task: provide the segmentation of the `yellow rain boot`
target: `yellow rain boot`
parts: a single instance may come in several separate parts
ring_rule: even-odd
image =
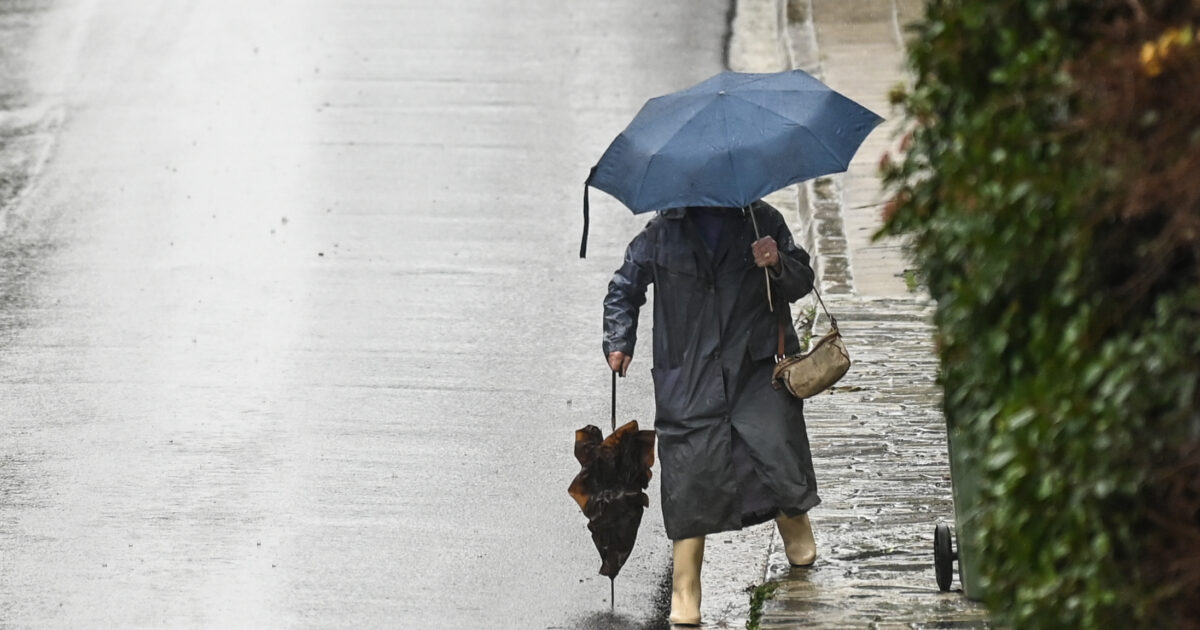
[[[813,565],[816,558],[816,545],[809,518],[807,513],[792,518],[780,513],[776,519],[777,526],[784,543],[786,555],[791,565],[804,567]]]
[[[701,570],[703,559],[705,538],[702,536],[673,541],[673,575],[671,609],[669,620],[671,624],[697,627],[700,623],[701,585]]]

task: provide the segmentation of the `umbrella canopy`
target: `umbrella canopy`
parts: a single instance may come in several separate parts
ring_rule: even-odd
[[[649,498],[643,491],[650,482],[654,460],[655,431],[640,431],[636,421],[631,421],[615,430],[607,439],[603,439],[599,428],[589,425],[577,431],[575,438],[575,456],[583,467],[567,489],[589,520],[588,527],[602,560],[600,574],[615,579],[632,550],[644,509],[649,505]]]
[[[691,206],[744,207],[772,192],[798,182],[847,169],[854,153],[882,118],[801,70],[765,74],[724,72],[687,89],[649,100],[624,131],[618,135],[592,170],[585,185],[585,226],[581,257],[585,256],[588,215],[586,189],[589,185],[609,193],[636,213]]]

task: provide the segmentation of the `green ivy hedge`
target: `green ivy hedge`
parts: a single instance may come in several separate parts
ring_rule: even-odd
[[[901,156],[882,167],[893,200],[885,210],[885,234],[903,234],[936,306],[936,326],[947,422],[968,437],[972,454],[983,470],[980,526],[973,531],[989,608],[1001,623],[1024,629],[1182,627],[1200,599],[1196,545],[1183,539],[1200,533],[1200,491],[1194,466],[1200,429],[1200,172],[1200,128],[1200,47],[1188,29],[1200,30],[1200,3],[1189,0],[927,0],[924,19],[911,27],[909,59],[915,82],[892,95],[908,121]]]

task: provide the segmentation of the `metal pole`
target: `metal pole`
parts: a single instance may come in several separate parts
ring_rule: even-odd
[[[771,291],[771,286],[769,273],[768,269],[764,267],[763,269],[766,286],[769,311],[773,313],[773,301]],[[759,229],[756,218],[751,206],[747,206],[746,210],[750,215],[755,230],[756,240],[762,238]]]
[[[615,431],[616,419],[616,386],[618,373],[613,370],[612,377],[611,400],[611,415],[612,431]]]

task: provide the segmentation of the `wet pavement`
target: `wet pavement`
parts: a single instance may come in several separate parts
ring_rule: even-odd
[[[64,61],[72,57],[74,51],[52,50],[38,57],[36,66],[26,51],[44,47],[48,37],[67,35],[74,25],[68,20],[55,20],[56,29],[37,27],[47,21],[46,15],[53,12],[52,2],[30,0],[25,2],[0,5],[0,233],[4,232],[10,218],[10,210],[35,179],[47,159],[62,118],[62,109],[54,99],[47,97],[46,92],[63,74]]]
[[[592,258],[577,260],[582,184],[588,167],[646,98],[698,81],[721,69],[728,5],[708,0],[650,7],[636,0],[415,3],[213,0],[67,0],[33,6],[39,44],[19,46],[32,70],[72,49],[80,54],[33,97],[63,110],[62,126],[34,185],[8,209],[0,249],[0,625],[46,627],[230,627],[565,628],[658,626],[669,551],[657,509],[648,510],[637,549],[618,580],[615,613],[583,518],[565,491],[578,466],[572,454],[574,429],[608,422],[609,379],[600,351],[600,303],[626,242],[643,222],[609,199],[593,196]],[[648,361],[636,360],[620,391],[621,419],[651,419]],[[20,12],[4,3],[5,20]]]
[[[448,4],[247,0],[22,0],[0,8],[0,364],[0,627],[138,627],[663,628],[671,549],[662,528],[655,482],[637,548],[617,581],[614,609],[582,516],[565,491],[578,466],[571,453],[575,428],[608,424],[609,378],[599,347],[601,297],[628,240],[644,222],[601,193],[592,194],[591,258],[576,259],[582,183],[588,168],[646,98],[692,84],[724,68],[730,4],[715,0],[680,3],[456,0]],[[797,235],[821,256],[822,277],[857,363],[838,391],[808,404],[808,417],[824,504],[812,513],[821,556],[813,569],[788,571],[771,525],[712,537],[706,554],[704,613],[709,627],[740,627],[748,611],[747,587],[769,578],[783,585],[766,607],[765,627],[986,627],[981,610],[956,594],[937,594],[932,569],[932,526],[952,513],[928,324],[929,304],[886,265],[862,266],[860,224],[845,221],[845,195],[870,193],[870,180],[854,187],[839,179],[771,199],[794,216]],[[618,418],[652,421],[649,358],[639,357],[619,386]],[[786,45],[761,34],[747,10],[730,43],[778,64],[802,65],[799,38]],[[791,26],[818,36],[830,22]],[[864,291],[872,277],[889,292]],[[767,0],[767,16],[785,5]]]
[[[933,566],[933,529],[938,522],[953,524],[953,508],[939,393],[935,382],[936,360],[929,345],[931,305],[919,298],[867,298],[840,295],[829,302],[856,362],[834,391],[811,400],[805,410],[824,503],[811,514],[820,555],[811,569],[790,569],[777,542],[768,562],[767,579],[781,581],[774,598],[765,605],[763,628],[988,628],[984,611],[957,592],[939,593]]]

